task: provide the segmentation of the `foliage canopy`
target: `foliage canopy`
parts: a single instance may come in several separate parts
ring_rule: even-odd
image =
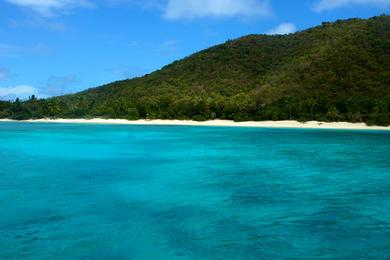
[[[238,121],[251,120],[280,120],[293,119],[303,121],[307,120],[365,122],[371,124],[390,125],[390,17],[386,14],[369,19],[351,19],[329,23],[290,35],[249,35],[205,50],[175,62],[143,77],[120,81],[74,94],[41,100],[32,97],[29,101],[0,102],[0,117],[18,119],[52,117],[70,118],[91,117],[124,118],[133,120],[138,118],[159,119],[192,119],[196,120],[219,119],[230,119]]]

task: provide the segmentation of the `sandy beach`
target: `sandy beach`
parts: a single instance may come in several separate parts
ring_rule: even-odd
[[[213,120],[201,122],[186,120],[142,120],[132,121],[121,119],[104,119],[97,118],[93,119],[46,119],[30,120],[18,121],[6,119],[0,119],[0,122],[17,122],[40,123],[65,123],[88,124],[107,124],[130,125],[164,125],[195,126],[210,126],[233,127],[249,127],[272,128],[297,128],[320,129],[333,129],[378,130],[390,130],[390,126],[385,127],[383,126],[368,126],[364,123],[334,122],[330,123],[314,121],[311,121],[303,123],[296,121],[264,121],[256,122],[252,121],[246,122],[237,122],[226,120]]]

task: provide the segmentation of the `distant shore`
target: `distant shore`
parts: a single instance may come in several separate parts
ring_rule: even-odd
[[[271,128],[297,128],[320,129],[344,129],[367,130],[390,130],[390,126],[385,127],[383,126],[369,126],[364,123],[334,122],[329,123],[325,122],[312,121],[308,122],[288,121],[261,121],[257,122],[253,121],[245,122],[237,122],[226,120],[211,120],[202,122],[187,120],[142,120],[132,121],[121,119],[104,119],[97,118],[93,119],[49,119],[27,120],[19,121],[7,119],[0,119],[0,122],[18,122],[41,123],[65,123],[88,124],[107,124],[130,125],[156,125],[189,126],[213,126],[236,127],[248,127]]]

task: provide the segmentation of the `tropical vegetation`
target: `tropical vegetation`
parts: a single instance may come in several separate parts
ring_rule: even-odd
[[[390,125],[390,18],[387,14],[367,19],[340,20],[333,23],[326,22],[317,27],[287,35],[251,35],[227,42],[192,55],[145,76],[113,83],[74,94],[46,99],[37,99],[34,95],[28,101],[0,102],[0,118],[24,119],[49,117],[56,118],[89,118],[94,117],[136,119],[191,119],[195,120],[228,119],[237,121],[256,120],[286,120],[290,119],[304,121],[310,120],[364,122],[371,124]]]

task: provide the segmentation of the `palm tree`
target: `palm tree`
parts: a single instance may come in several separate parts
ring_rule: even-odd
[[[292,108],[294,103],[294,99],[290,97],[289,97],[285,100],[287,101],[285,101],[289,108],[289,119],[292,120]]]
[[[307,103],[308,103],[309,107],[310,105],[311,116],[311,120],[314,120],[314,108],[318,103],[316,99],[312,98],[310,98]]]

